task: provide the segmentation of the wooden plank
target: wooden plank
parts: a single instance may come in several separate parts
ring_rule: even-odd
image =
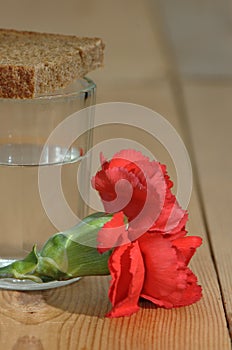
[[[185,139],[192,135],[196,147],[195,151],[197,158],[202,158],[203,170],[199,175],[200,183],[202,180],[202,176],[207,174],[204,185],[208,186],[216,183],[211,175],[214,171],[211,166],[211,172],[204,171],[209,168],[209,162],[204,158],[215,156],[211,148],[207,154],[203,150],[208,147],[206,139],[211,131],[212,123],[209,116],[205,118],[204,113],[208,112],[206,106],[210,105],[210,101],[205,101],[205,95],[200,91],[198,95],[203,101],[205,109],[198,106],[198,102],[197,98],[188,105],[188,110],[191,120],[189,127],[186,123],[186,111],[181,81],[183,77],[189,74],[200,74],[205,76],[209,74],[209,82],[213,83],[214,75],[223,74],[227,71],[226,81],[231,71],[231,61],[227,59],[231,55],[225,53],[231,50],[231,45],[225,44],[227,36],[225,30],[230,18],[228,8],[229,4],[224,1],[220,2],[216,0],[211,2],[207,1],[202,2],[192,1],[185,3],[181,0],[176,1],[174,8],[172,3],[168,0],[159,3],[159,7],[156,7],[158,14],[162,13],[164,16],[158,23],[157,29],[159,30],[163,39],[164,51],[166,55],[166,60],[170,73],[169,78],[172,85],[175,100],[182,122],[187,128],[185,135]],[[202,22],[208,28],[212,29],[210,33],[206,30],[203,35],[199,35],[199,40],[193,40],[199,29],[202,34],[201,27]],[[206,125],[202,128],[200,120],[196,123],[196,117],[194,111],[200,109],[200,118],[208,121],[208,129]],[[215,62],[210,50],[216,48],[220,54]],[[226,292],[223,290],[223,295],[231,293],[231,283],[226,282]],[[231,328],[230,323],[231,313],[226,306],[228,327]],[[227,242],[227,256],[231,246],[231,238],[227,236],[226,240]],[[199,192],[201,205],[202,210],[204,210],[201,195]],[[192,152],[192,142],[190,138],[188,143]],[[199,145],[198,135],[199,131],[202,137]],[[225,279],[230,275],[225,268]],[[217,106],[217,99],[215,95],[214,107]],[[195,50],[192,55],[189,45]],[[223,23],[219,30],[217,29],[220,22]],[[210,138],[216,145],[215,138]],[[212,254],[211,239],[210,234],[210,246]],[[198,166],[195,170],[198,175]],[[213,250],[218,249],[216,244]],[[196,20],[199,25],[195,26]],[[219,268],[216,266],[217,273]],[[218,106],[222,106],[221,102]]]
[[[210,84],[206,82],[185,82],[184,87],[184,91],[186,99],[189,123],[191,130],[199,177],[209,233],[222,291],[226,313],[231,335],[232,337],[232,231],[231,233],[232,221],[231,211],[232,205],[232,188],[231,184],[232,174],[232,160],[231,156],[232,144],[231,132],[232,128],[231,112],[232,106],[231,93],[232,95],[232,84],[223,83],[218,83]]]

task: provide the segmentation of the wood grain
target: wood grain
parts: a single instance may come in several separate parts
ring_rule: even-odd
[[[232,92],[232,85],[226,83],[212,84],[203,81],[193,83],[189,82],[185,82],[184,87],[190,127],[195,151],[199,177],[209,233],[222,291],[227,318],[232,336],[232,229],[232,218],[231,214],[232,200],[232,189],[231,185],[232,173],[232,161],[230,153],[232,148],[231,130],[232,130],[231,112],[232,106],[231,96]]]

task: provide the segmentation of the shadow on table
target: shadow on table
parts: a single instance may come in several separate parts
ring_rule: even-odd
[[[97,276],[93,277],[85,277],[74,283],[67,286],[41,291],[31,291],[23,292],[3,290],[0,294],[0,301],[2,313],[11,318],[26,324],[38,324],[45,321],[55,319],[65,313],[70,314],[93,316],[103,318],[110,309],[111,305],[108,298],[108,292],[110,281],[110,276]],[[143,309],[151,308],[155,308],[155,306],[148,302],[144,301],[140,303]]]
[[[108,276],[103,277],[99,276],[97,277],[86,277],[81,279],[77,282],[75,284],[60,288],[56,290],[57,294],[54,294],[54,291],[47,292],[46,298],[46,302],[50,305],[54,307],[60,308],[71,313],[82,314],[93,316],[104,317],[106,313],[110,310],[111,306],[108,297],[108,292],[110,281],[110,277]],[[154,309],[157,307],[155,305],[144,299],[141,299],[140,306],[144,309]]]
[[[48,306],[54,307],[70,313],[81,314],[92,316],[103,317],[110,308],[110,303],[108,297],[108,292],[110,277],[108,276],[96,276],[92,277],[85,277],[80,279],[79,281],[67,286],[49,290],[42,292],[45,300]]]

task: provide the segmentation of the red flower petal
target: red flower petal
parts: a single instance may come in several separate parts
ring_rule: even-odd
[[[187,211],[183,210],[178,203],[175,196],[171,193],[171,189],[173,185],[168,176],[166,170],[166,166],[161,164],[161,170],[162,168],[164,178],[166,182],[166,192],[165,199],[162,210],[159,217],[153,226],[149,231],[156,231],[160,232],[164,234],[175,234],[183,230],[183,229],[186,224],[188,217]]]
[[[122,211],[118,213],[114,214],[113,218],[105,224],[99,232],[97,238],[98,246],[97,246],[99,253],[103,253],[108,250],[118,245],[121,245],[130,242],[128,238],[128,233],[125,227],[124,219],[124,215]]]
[[[127,150],[122,150],[119,152],[118,152],[115,154],[110,162],[110,167],[126,167],[128,171],[130,171],[137,168],[136,164],[141,161],[150,162],[149,158],[144,156],[141,152],[131,149],[125,149]]]
[[[115,249],[111,256],[109,260],[109,268],[112,278],[109,294],[109,298],[113,306],[112,310],[105,316],[112,317],[128,316],[139,310],[138,302],[141,290],[143,285],[144,275],[144,268],[143,261],[138,243],[139,242],[135,242],[125,245],[121,246]]]
[[[156,161],[151,162],[139,152],[131,150],[122,151],[115,155],[109,163],[105,162],[102,166],[102,170],[98,172],[92,180],[92,185],[100,194],[106,212],[114,212],[123,211],[130,223],[130,228],[131,240],[135,239],[152,227],[162,211],[163,205],[165,201],[166,185],[162,166]]]
[[[176,247],[172,246],[172,242],[160,234],[151,234],[147,233],[139,239],[139,243],[144,260],[145,270],[145,278],[141,296],[151,301],[157,305],[169,308],[186,305],[189,305],[201,298],[201,288],[196,283],[197,281],[193,279],[193,274],[186,266],[185,260],[184,256],[180,254],[176,251]]]
[[[110,180],[107,175],[106,171],[104,170],[100,170],[92,179],[91,181],[92,187],[98,191],[100,195],[100,196],[104,196],[104,199],[107,200],[113,200],[115,197],[115,193],[113,189],[112,184]]]
[[[106,174],[110,181],[111,185],[111,198],[109,198],[109,193],[100,193],[105,210],[110,213],[119,211],[123,210],[125,214],[129,217],[130,215],[128,212],[127,208],[132,206],[131,205],[134,187],[135,189],[138,184],[138,180],[133,173],[128,173],[126,169],[122,168],[115,168],[107,170]],[[138,202],[141,203],[141,198]]]
[[[176,307],[187,306],[192,304],[200,300],[202,296],[202,288],[197,283],[197,278],[190,269],[187,268],[186,271],[187,279],[187,285],[183,292],[182,296],[174,306]]]
[[[185,258],[185,261],[186,265],[188,264],[191,258],[194,254],[197,248],[202,244],[202,240],[200,237],[196,236],[187,236],[189,237],[178,238],[172,241],[172,245],[177,248],[178,251],[182,253]]]

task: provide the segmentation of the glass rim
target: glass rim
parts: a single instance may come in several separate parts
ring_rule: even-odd
[[[51,93],[44,94],[38,95],[32,98],[6,98],[0,97],[0,102],[22,103],[33,103],[33,102],[54,100],[65,99],[71,97],[76,97],[82,94],[89,93],[90,91],[94,91],[96,89],[96,85],[93,80],[87,77],[82,77],[84,78],[79,78],[75,80],[68,86],[62,89],[59,89]],[[78,81],[83,82],[87,85],[82,87],[84,88],[78,89],[74,89],[74,84],[78,82]]]

